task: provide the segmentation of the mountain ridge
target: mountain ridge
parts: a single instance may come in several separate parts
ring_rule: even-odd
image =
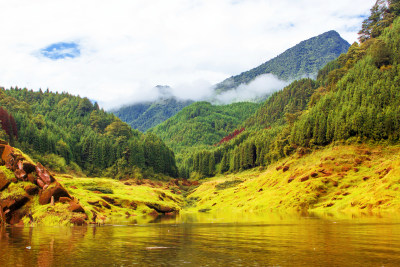
[[[285,81],[294,80],[301,78],[308,77],[317,74],[318,70],[328,63],[336,58],[341,54],[346,52],[351,45],[345,40],[336,31],[332,30],[314,37],[304,40],[275,57],[256,67],[250,70],[242,72],[241,74],[232,76],[217,84],[215,90],[219,94],[236,88],[241,84],[248,84],[260,75],[270,73]],[[306,53],[304,57],[298,57],[304,54]],[[311,49],[316,45],[316,49]]]

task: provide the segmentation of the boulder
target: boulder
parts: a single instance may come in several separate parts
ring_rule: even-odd
[[[102,196],[101,198],[110,204],[115,204],[116,203],[114,199],[110,197],[106,196]]]
[[[29,174],[35,171],[36,170],[36,166],[32,163],[29,162],[25,160],[19,160],[17,164],[18,168],[19,169],[24,171],[28,174]]]
[[[0,207],[1,207],[7,223],[12,224],[18,223],[20,220],[24,215],[24,213],[21,218],[15,214],[17,210],[24,206],[30,199],[28,196],[23,195],[18,197],[14,199],[9,198],[4,200],[0,200]]]
[[[81,205],[76,202],[70,202],[70,205],[68,209],[69,211],[77,213],[85,213],[85,211]]]
[[[15,177],[19,180],[21,181],[25,181],[27,177],[27,173],[23,170],[19,169],[16,169],[14,172]]]
[[[107,202],[103,201],[100,202],[102,206],[108,209],[111,209],[111,207]]]
[[[4,162],[7,168],[12,169],[12,168],[14,164],[14,153],[13,155],[14,150],[11,146],[7,145],[5,145],[2,153],[1,158]]]
[[[31,173],[27,175],[27,180],[30,182],[34,184],[37,184],[37,178]]]
[[[45,184],[41,179],[37,179],[36,182],[39,187],[43,189],[45,185]]]
[[[42,180],[45,184],[49,185],[55,181],[54,177],[50,174],[46,168],[44,168],[42,164],[38,163],[37,163],[36,167],[36,171],[38,178],[38,179]]]
[[[68,203],[72,201],[72,199],[68,197],[60,197],[59,200],[60,203]]]
[[[153,209],[160,213],[167,213],[174,212],[178,212],[178,210],[173,207],[164,206],[164,205],[156,203],[146,203],[146,204],[148,207]]]
[[[57,202],[59,201],[60,197],[66,197],[71,198],[71,197],[68,192],[64,189],[60,183],[56,182],[51,186],[45,190],[43,190],[40,194],[39,199],[39,203],[42,205],[49,204],[51,201],[51,197],[54,197],[54,201]]]
[[[29,195],[32,196],[38,194],[39,190],[39,188],[35,185],[31,184],[33,185],[26,185],[24,188],[25,192]]]
[[[301,182],[305,182],[305,181],[309,180],[309,176],[308,175],[306,176],[301,178],[300,180]]]
[[[8,187],[11,182],[4,173],[0,171],[0,192]]]
[[[282,170],[284,172],[288,171],[289,170],[289,166],[284,166]]]

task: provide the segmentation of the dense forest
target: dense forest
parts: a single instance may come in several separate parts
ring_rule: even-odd
[[[348,42],[341,38],[337,32],[333,31],[329,31],[320,35],[304,41],[291,48],[274,58],[257,67],[250,70],[229,78],[220,83],[216,87],[216,92],[219,93],[237,88],[241,84],[248,84],[260,75],[269,73],[273,74],[282,80],[289,81],[300,78],[313,76],[323,67],[329,62],[337,58],[341,53],[345,53],[348,49],[350,45]]]
[[[400,138],[400,95],[398,86],[400,82],[400,20],[396,19],[400,12],[399,1],[382,1],[378,0],[372,9],[370,17],[365,20],[360,35],[360,44],[354,43],[347,52],[325,66],[318,74],[317,80],[305,79],[296,81],[267,99],[257,112],[243,123],[239,129],[245,126],[246,130],[231,140],[216,147],[210,147],[201,151],[192,152],[180,167],[180,173],[187,177],[196,177],[211,176],[217,173],[234,172],[258,166],[265,166],[296,151],[300,154],[306,153],[310,150],[333,142],[346,140],[356,142],[371,140],[375,141],[398,142]]]
[[[134,129],[144,132],[151,128],[156,126],[174,115],[185,107],[193,103],[193,100],[180,100],[176,98],[171,96],[171,97],[159,99],[153,102],[143,102],[125,106],[112,112],[117,116],[123,121],[127,123]]]
[[[13,145],[24,150],[37,160],[48,166],[55,171],[63,172],[71,171],[99,176],[103,175],[116,178],[120,178],[130,175],[140,176],[161,173],[172,176],[177,176],[174,153],[154,134],[143,134],[137,130],[133,130],[126,124],[112,114],[100,109],[97,103],[92,104],[89,99],[70,95],[66,93],[54,93],[47,91],[34,92],[26,89],[12,88],[8,90],[0,89],[0,106],[8,112],[10,119],[15,119],[18,130],[18,136],[12,127],[2,129],[11,129],[12,134],[8,133],[1,135]]]

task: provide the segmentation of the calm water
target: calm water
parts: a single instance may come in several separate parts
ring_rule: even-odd
[[[110,225],[98,227],[91,226],[83,227],[10,227],[0,230],[0,266],[212,266],[400,266],[400,219],[371,217],[353,218],[342,218],[307,216],[288,216],[270,215],[263,218],[253,217],[231,218],[208,215],[194,215],[165,219],[161,218],[149,223],[125,222],[125,225]]]

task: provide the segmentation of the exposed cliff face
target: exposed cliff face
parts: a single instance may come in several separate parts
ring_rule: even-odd
[[[50,203],[53,204],[61,200],[69,202],[71,212],[77,212],[71,216],[71,222],[78,221],[83,224],[87,219],[86,215],[83,208],[79,204],[68,192],[54,177],[48,170],[39,163],[35,164],[32,160],[17,149],[10,146],[5,142],[1,140],[0,145],[1,162],[2,166],[0,170],[0,215],[2,224],[15,224],[22,223],[21,219],[26,216],[33,220],[30,208],[32,202],[37,195],[40,204],[45,205]]]

